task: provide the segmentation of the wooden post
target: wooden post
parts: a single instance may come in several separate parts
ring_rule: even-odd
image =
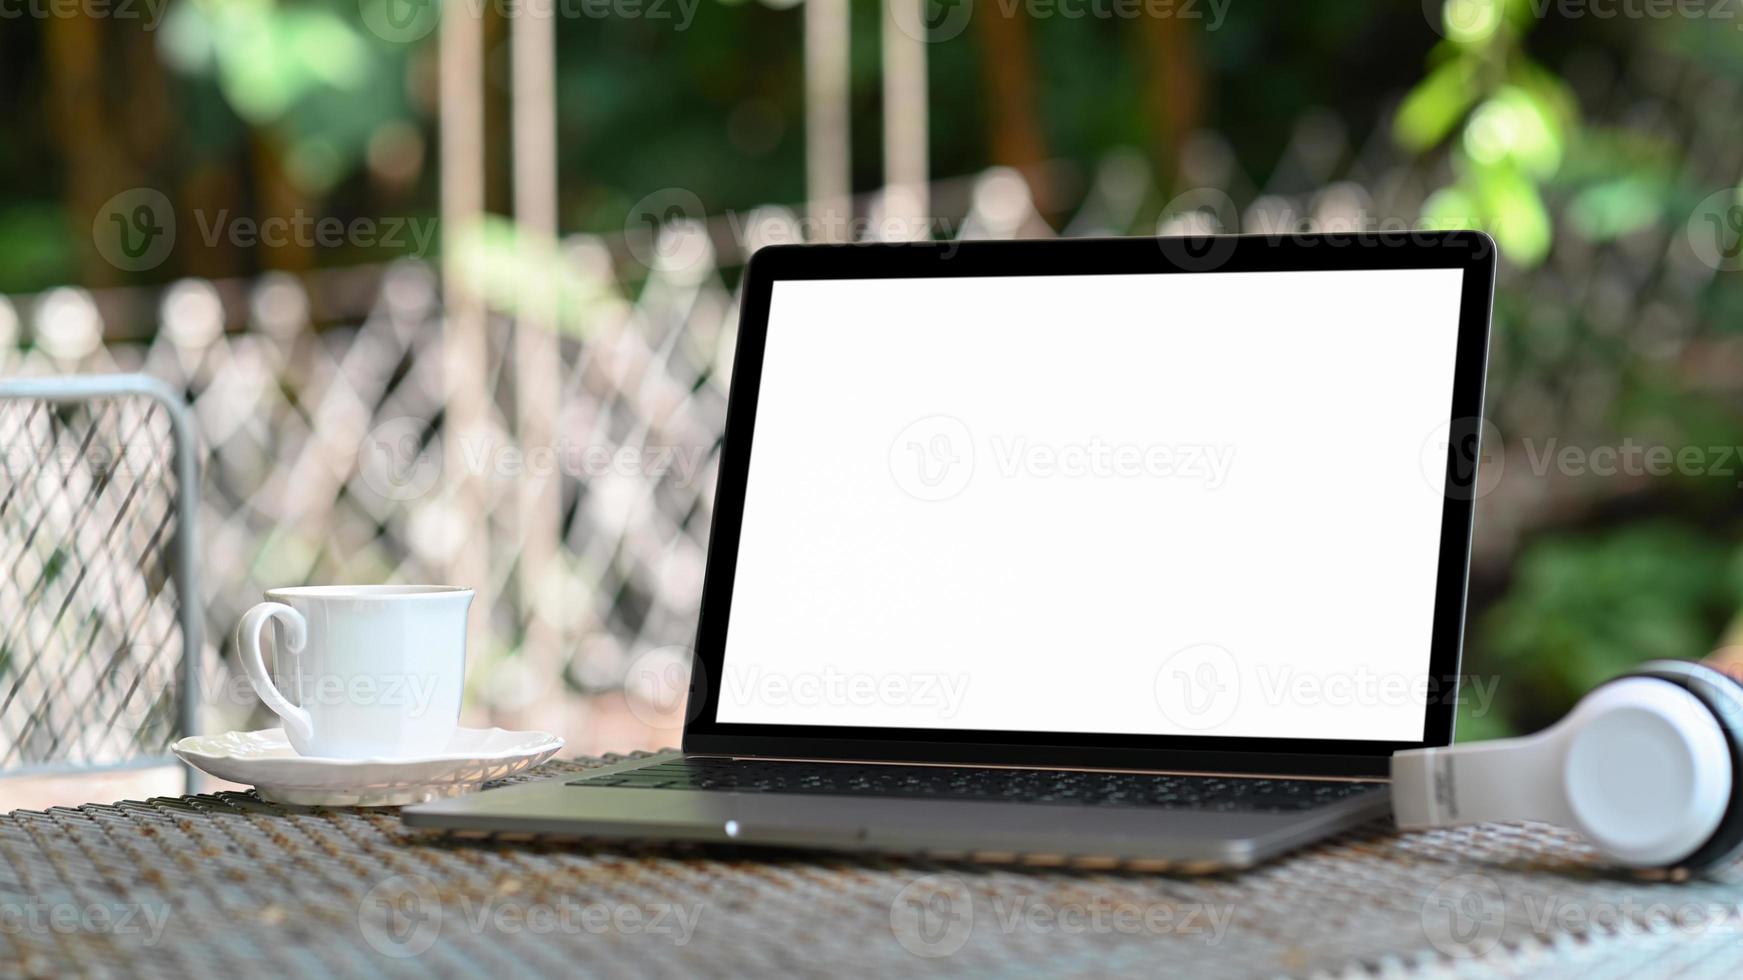
[[[923,24],[924,6],[932,0],[885,0],[882,33],[884,153],[885,186],[883,204],[885,227],[876,230],[894,240],[920,240],[928,237],[929,190],[928,73],[926,41],[903,30],[895,9],[899,4],[912,8],[905,23]]]
[[[557,425],[561,399],[561,364],[558,337],[558,300],[553,261],[557,253],[558,198],[554,16],[523,6],[512,21],[513,145],[514,209],[524,268],[532,273],[520,294],[514,338],[514,386],[516,421],[520,444],[528,459],[548,449],[547,460],[560,460]],[[521,652],[531,675],[559,690],[563,667],[560,626],[551,612],[552,579],[560,574],[561,471],[528,468],[517,484],[519,554],[517,589],[523,636]],[[560,718],[526,719],[529,724],[548,727]],[[554,698],[540,704],[560,711]]]
[[[813,237],[821,241],[844,241],[851,216],[851,179],[849,91],[850,34],[848,0],[808,0],[804,5],[805,25],[807,192]]]
[[[441,346],[445,380],[444,469],[445,490],[465,531],[449,562],[449,582],[473,588],[476,594],[470,616],[469,640],[473,658],[484,654],[488,618],[495,599],[489,566],[487,508],[483,474],[470,471],[465,445],[489,438],[488,347],[485,334],[486,314],[481,295],[468,286],[458,246],[480,226],[485,204],[484,121],[481,18],[462,2],[444,6],[440,24],[440,204],[442,227],[442,285],[445,316]]]

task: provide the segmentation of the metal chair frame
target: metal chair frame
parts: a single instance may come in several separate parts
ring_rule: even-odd
[[[170,422],[177,487],[175,498],[176,526],[168,548],[170,577],[177,592],[177,617],[182,639],[182,654],[179,666],[178,728],[183,736],[198,732],[200,695],[199,655],[203,640],[203,616],[199,598],[196,556],[198,552],[198,464],[193,424],[184,397],[164,382],[141,374],[75,375],[34,378],[0,378],[0,400],[33,400],[62,405],[136,397],[149,399],[164,408]],[[190,792],[198,779],[194,771],[171,755],[152,755],[111,763],[34,765],[0,772],[0,779],[11,777],[109,772],[173,764],[180,765]]]

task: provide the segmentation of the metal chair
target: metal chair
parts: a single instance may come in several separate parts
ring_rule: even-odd
[[[192,425],[181,394],[145,375],[119,375],[0,379],[0,777],[79,773],[175,764],[169,748],[177,737],[197,731],[202,618],[196,577],[198,480]]]

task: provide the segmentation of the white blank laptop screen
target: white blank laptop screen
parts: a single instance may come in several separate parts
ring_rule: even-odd
[[[780,281],[774,283],[716,720],[723,723],[1412,741],[1423,738],[1442,511],[1446,429],[1451,402],[1462,276],[1458,270],[1364,271]]]

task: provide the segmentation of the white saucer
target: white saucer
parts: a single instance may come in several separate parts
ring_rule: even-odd
[[[407,760],[306,758],[295,753],[281,728],[185,737],[171,747],[183,761],[217,778],[254,786],[264,800],[288,804],[338,806],[392,806],[413,804],[475,791],[484,783],[522,772],[547,760],[563,746],[563,738],[544,732],[459,728],[444,752]]]

